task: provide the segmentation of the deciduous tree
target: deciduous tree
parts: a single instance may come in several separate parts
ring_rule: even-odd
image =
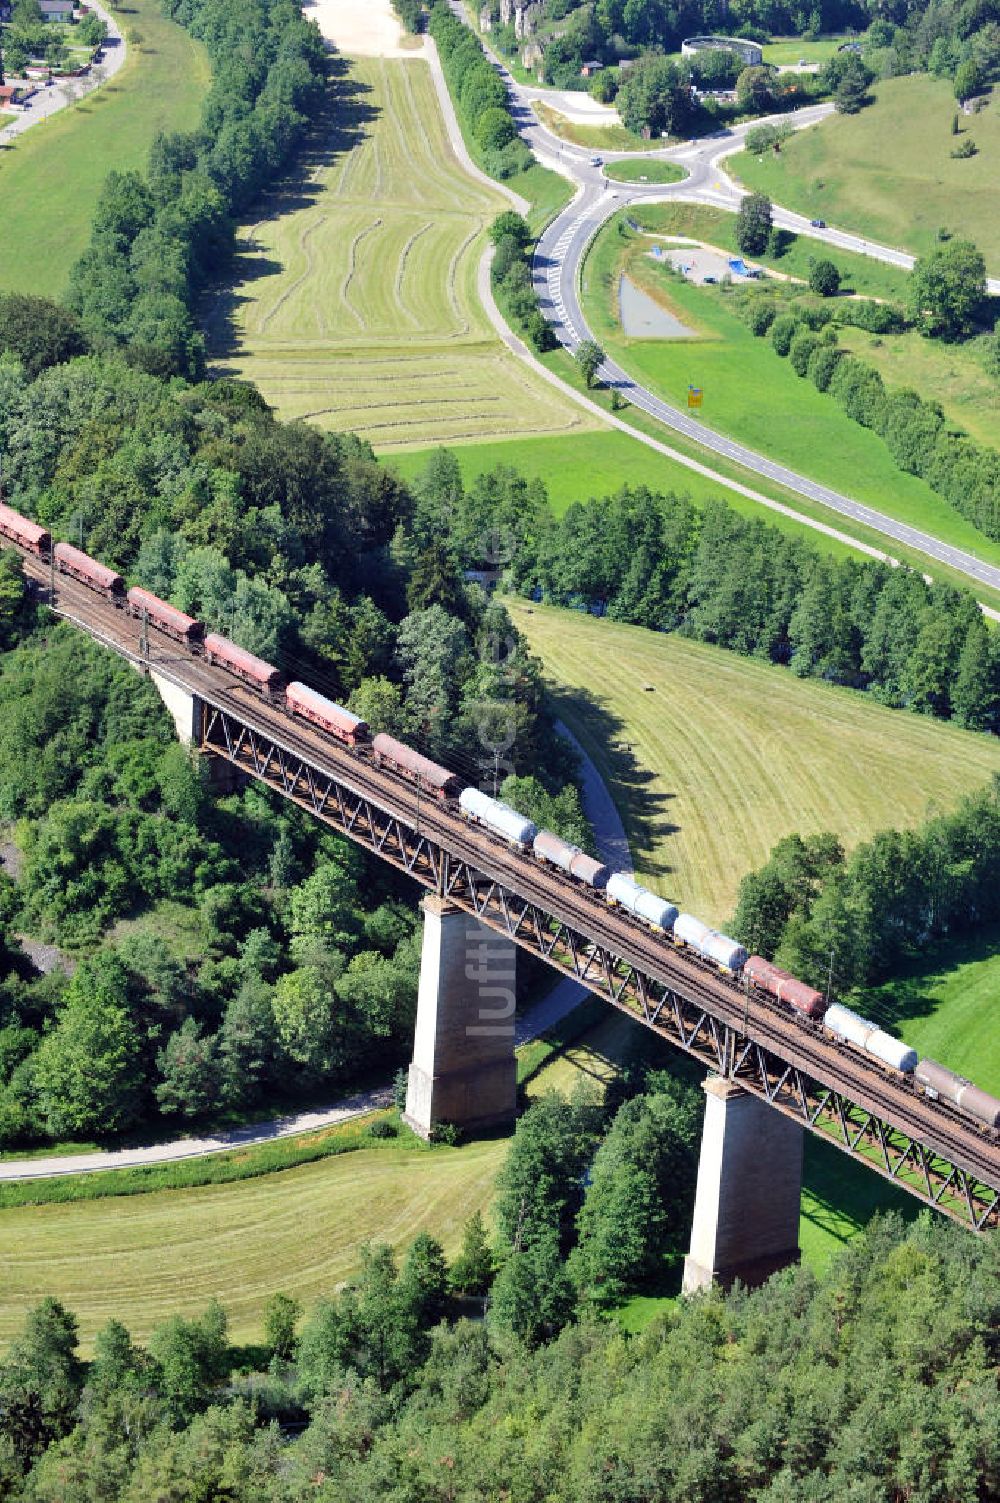
[[[738,210],[735,232],[737,244],[742,254],[754,256],[762,254],[766,250],[772,227],[772,203],[764,194],[752,193],[743,197]]]

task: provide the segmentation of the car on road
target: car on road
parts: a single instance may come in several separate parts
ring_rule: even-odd
[[[810,220],[810,226],[816,228],[825,228],[826,224],[825,220],[818,218]]]
[[[602,158],[600,155],[593,155],[590,159],[590,165],[593,167],[599,167],[603,165]]]

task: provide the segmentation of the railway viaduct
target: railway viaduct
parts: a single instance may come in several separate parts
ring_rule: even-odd
[[[475,1129],[512,1121],[515,1112],[514,987],[516,950],[526,949],[704,1064],[709,1072],[693,1231],[683,1286],[689,1291],[714,1280],[756,1282],[796,1258],[804,1133],[811,1131],[917,1198],[977,1232],[1000,1227],[1000,1144],[947,1108],[759,996],[708,969],[593,893],[515,851],[416,788],[263,699],[259,694],[62,574],[52,608],[152,678],[173,719],[180,739],[213,759],[219,771],[256,778],[410,876],[425,889],[422,966],[405,1116],[425,1136],[437,1120]],[[47,565],[26,554],[25,570],[44,600],[52,587]]]

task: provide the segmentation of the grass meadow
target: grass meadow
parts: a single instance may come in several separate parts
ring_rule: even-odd
[[[877,368],[888,386],[898,388],[907,387],[917,390],[926,400],[938,403],[948,418],[982,444],[995,447],[1000,443],[1000,383],[989,376],[973,349],[960,343],[952,344],[926,338],[914,331],[876,336],[859,329],[845,327],[840,334],[839,343]]]
[[[621,160],[608,163],[605,168],[605,175],[616,182],[628,183],[647,182],[657,184],[668,184],[682,181],[688,173],[678,164],[668,160],[644,159]]]
[[[831,260],[841,271],[843,291],[905,303],[910,274],[903,269],[787,232],[782,235],[783,253],[779,256],[769,253],[752,258],[754,263],[773,269],[782,277],[807,281],[812,261],[819,258]],[[632,205],[629,210],[630,219],[654,234],[682,236],[705,242],[735,255],[738,251],[735,232],[736,218],[732,212],[700,204],[676,202]],[[639,165],[630,161],[629,168]]]
[[[864,1002],[869,1012],[907,1038],[920,1052],[943,1061],[958,1072],[972,1078],[985,1089],[1000,1095],[1000,1029],[997,1025],[1000,990],[1000,932],[987,932],[973,939],[938,949],[903,971],[895,980],[871,991]]]
[[[0,1293],[0,1347],[20,1329],[26,1309],[46,1294],[54,1294],[79,1315],[82,1344],[89,1349],[96,1331],[112,1316],[123,1321],[141,1338],[171,1313],[194,1315],[215,1295],[227,1306],[233,1340],[260,1340],[262,1308],[271,1294],[283,1289],[308,1307],[356,1271],[364,1243],[381,1240],[403,1249],[422,1229],[432,1232],[452,1255],[459,1249],[464,1221],[491,1200],[493,1183],[508,1145],[505,1139],[486,1140],[456,1149],[430,1149],[410,1136],[251,1180],[119,1198],[14,1208],[0,1213],[0,1258],[5,1272]]]
[[[507,205],[502,195],[464,173],[450,147],[427,63],[414,61],[353,61],[336,85],[336,105],[307,155],[302,175],[265,202],[259,220],[241,233],[235,283],[215,298],[206,319],[214,367],[253,380],[283,419],[305,418],[325,428],[358,432],[382,452],[417,443],[457,442],[514,433],[529,435],[584,430],[593,422],[543,381],[525,372],[496,336],[477,297],[477,272],[490,220]]]
[[[923,481],[898,469],[880,438],[851,420],[827,394],[820,392],[774,353],[769,340],[755,338],[728,306],[723,290],[696,287],[649,255],[650,242],[643,237],[623,240],[614,221],[598,235],[583,274],[585,314],[597,340],[633,375],[664,398],[682,406],[689,383],[703,387],[705,423],[800,472],[956,546],[1000,564],[1000,548],[959,515]],[[695,332],[695,337],[670,340],[629,338],[622,333],[617,310],[618,275],[627,268],[628,275]],[[839,526],[835,513],[826,516]]]
[[[650,143],[635,135],[621,124],[588,125],[565,115],[543,100],[533,100],[532,106],[540,122],[558,138],[571,144],[597,151],[628,151],[645,152],[650,149]],[[679,179],[674,178],[663,181],[675,181]]]
[[[786,833],[834,830],[849,847],[883,827],[914,825],[933,807],[946,808],[1000,769],[1000,745],[993,739],[878,705],[854,691],[794,677],[787,669],[750,660],[714,647],[566,611],[509,600],[512,617],[541,660],[558,714],[576,734],[610,786],[627,829],[637,870],[644,882],[716,925],[729,920],[742,874],[764,862],[772,845]],[[596,663],[613,664],[613,672],[594,677]]]
[[[140,31],[143,41],[131,46],[123,68],[96,92],[28,130],[11,145],[0,147],[0,202],[3,206],[3,253],[0,269],[0,290],[57,298],[64,292],[71,267],[89,241],[95,202],[108,171],[144,168],[151,143],[158,132],[187,131],[196,128],[211,78],[206,50],[178,25],[163,18],[157,0],[130,0],[116,12],[125,32]]]
[[[764,63],[776,66],[796,66],[800,61],[809,64],[823,63],[836,54],[838,48],[848,39],[844,34],[807,40],[803,38],[777,38],[763,47]]]
[[[950,81],[918,74],[884,81],[875,87],[875,103],[854,116],[834,116],[784,142],[781,152],[760,159],[741,153],[728,159],[727,170],[749,187],[764,192],[782,206],[921,256],[936,248],[939,227],[973,240],[986,257],[988,271],[1000,275],[1000,105],[995,95],[986,109],[974,117],[960,116],[961,136],[951,135],[951,122],[957,108]],[[950,154],[957,142],[972,138],[979,154],[967,159],[953,159]]]

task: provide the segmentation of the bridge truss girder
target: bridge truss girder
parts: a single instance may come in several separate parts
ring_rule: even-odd
[[[699,1060],[710,1070],[733,1081],[929,1206],[977,1231],[1000,1226],[1000,1191],[834,1087],[820,1082],[748,1033],[746,1023],[718,1017],[700,1001],[657,977],[449,851],[432,835],[385,809],[370,797],[251,726],[230,711],[206,704],[202,720],[201,750],[227,760],[549,964]]]

